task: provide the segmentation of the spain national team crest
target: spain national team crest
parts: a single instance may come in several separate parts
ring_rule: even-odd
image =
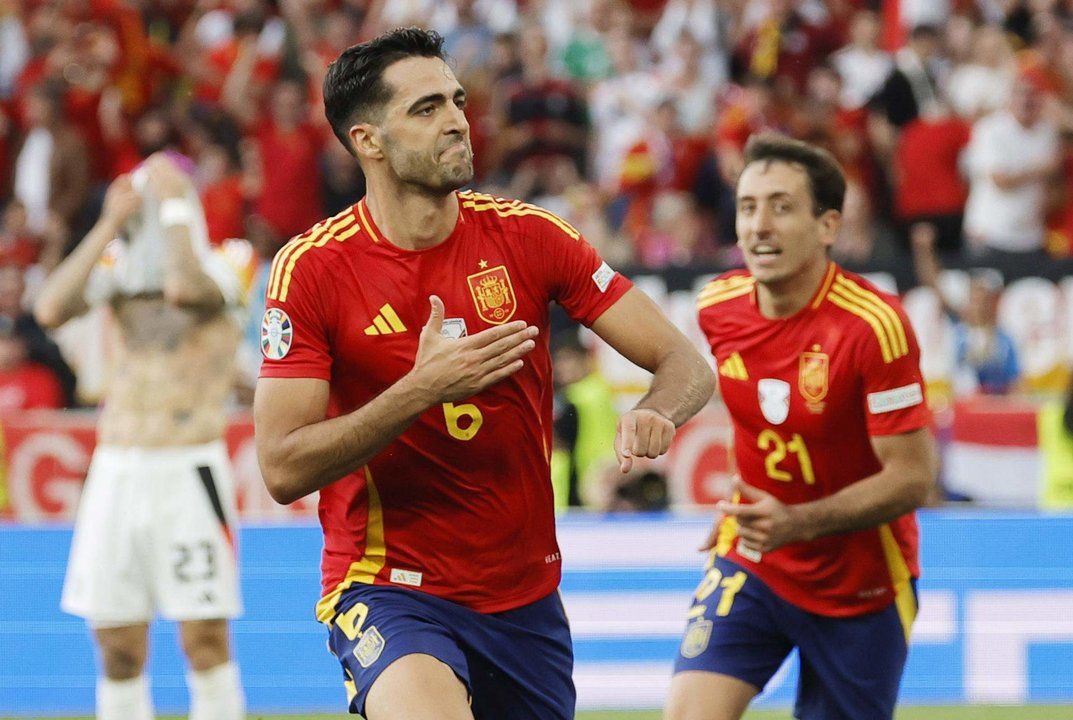
[[[829,357],[826,353],[811,351],[813,352],[803,352],[800,357],[799,368],[799,391],[809,405],[819,404],[826,396],[828,392],[829,362]]]
[[[386,644],[385,639],[375,626],[371,626],[362,632],[361,638],[354,649],[353,653],[361,666],[366,669],[375,662],[380,656]]]
[[[261,327],[261,347],[263,355],[269,360],[279,360],[287,355],[293,339],[293,328],[289,317],[285,311],[277,308],[268,308],[264,314]]]
[[[510,278],[505,266],[502,265],[467,276],[467,282],[478,313],[488,323],[498,325],[509,321],[516,311],[517,305]]]
[[[690,623],[687,628],[680,649],[682,656],[688,659],[694,658],[702,654],[708,647],[713,627],[712,621],[702,618],[698,618]]]

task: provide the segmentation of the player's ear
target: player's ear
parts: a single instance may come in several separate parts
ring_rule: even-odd
[[[348,134],[356,155],[360,158],[379,159],[383,157],[380,131],[377,126],[367,123],[359,123],[351,126]]]
[[[820,227],[821,239],[824,245],[828,247],[832,246],[837,238],[841,224],[842,216],[841,211],[830,209],[824,211],[817,219]]]

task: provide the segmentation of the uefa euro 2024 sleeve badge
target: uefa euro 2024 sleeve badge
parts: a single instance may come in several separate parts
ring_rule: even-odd
[[[280,360],[286,356],[291,346],[293,337],[293,329],[291,321],[286,312],[278,308],[267,308],[264,314],[261,326],[261,349],[264,357],[270,360]]]

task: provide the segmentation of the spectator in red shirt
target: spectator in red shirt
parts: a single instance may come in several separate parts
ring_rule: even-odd
[[[46,367],[28,360],[28,352],[25,339],[16,332],[14,322],[5,317],[0,317],[0,416],[18,411],[42,408],[63,408],[63,390],[57,377]]]
[[[934,226],[937,234],[936,246],[942,252],[957,252],[961,250],[963,212],[968,193],[968,187],[960,172],[958,162],[960,154],[968,143],[971,135],[971,127],[965,120],[943,109],[941,111],[924,114],[909,122],[902,130],[893,161],[895,213],[900,226],[900,236],[908,249],[908,228],[917,223],[928,223]]]
[[[320,172],[320,159],[326,134],[310,122],[304,83],[292,80],[281,80],[271,88],[267,117],[256,121],[257,110],[248,106],[229,108],[243,123],[252,142],[246,143],[247,152],[243,153],[243,170],[253,201],[253,210],[271,225],[277,234],[287,237],[303,231],[320,220],[323,215],[323,183]]]
[[[745,36],[736,49],[735,54],[742,67],[758,77],[774,80],[777,85],[789,84],[787,91],[798,94],[804,94],[809,71],[839,47],[839,38],[832,27],[822,27],[810,24],[798,13],[792,0],[770,0],[768,14],[762,22]]]
[[[195,79],[194,97],[199,104],[212,107],[227,103],[228,82],[239,64],[249,65],[239,70],[243,77],[241,90],[259,105],[269,85],[279,75],[279,58],[262,50],[259,41],[265,22],[265,15],[259,3],[233,16],[233,35],[214,47],[204,48],[187,36],[184,43],[184,63],[186,72]],[[194,34],[193,29],[184,29],[184,36]]]
[[[242,179],[227,149],[218,144],[210,144],[203,149],[198,159],[199,172],[201,183],[199,192],[204,210],[210,242],[216,246],[229,238],[240,238],[245,236],[244,227],[244,219],[246,211],[246,200],[244,195]]]

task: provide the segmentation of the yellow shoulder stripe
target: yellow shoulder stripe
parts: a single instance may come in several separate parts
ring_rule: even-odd
[[[460,193],[463,207],[479,212],[491,210],[501,217],[520,216],[526,216],[531,215],[544,218],[556,226],[572,239],[577,240],[581,238],[581,233],[559,216],[545,209],[518,201],[509,201],[487,195],[475,193]]]
[[[863,288],[858,284],[840,275],[836,279],[827,296],[832,303],[863,319],[870,325],[878,340],[884,362],[889,363],[908,354],[908,344],[904,326],[896,311],[878,295]]]
[[[697,309],[701,310],[712,305],[751,293],[755,285],[755,280],[748,276],[739,276],[720,280],[714,281],[705,286],[700,293],[697,300]]]
[[[360,226],[356,223],[353,215],[350,211],[346,212],[317,224],[310,231],[289,241],[273,260],[268,283],[268,298],[282,302],[286,301],[291,278],[298,259],[313,247],[320,247],[332,240],[340,242],[347,240],[360,230]]]

